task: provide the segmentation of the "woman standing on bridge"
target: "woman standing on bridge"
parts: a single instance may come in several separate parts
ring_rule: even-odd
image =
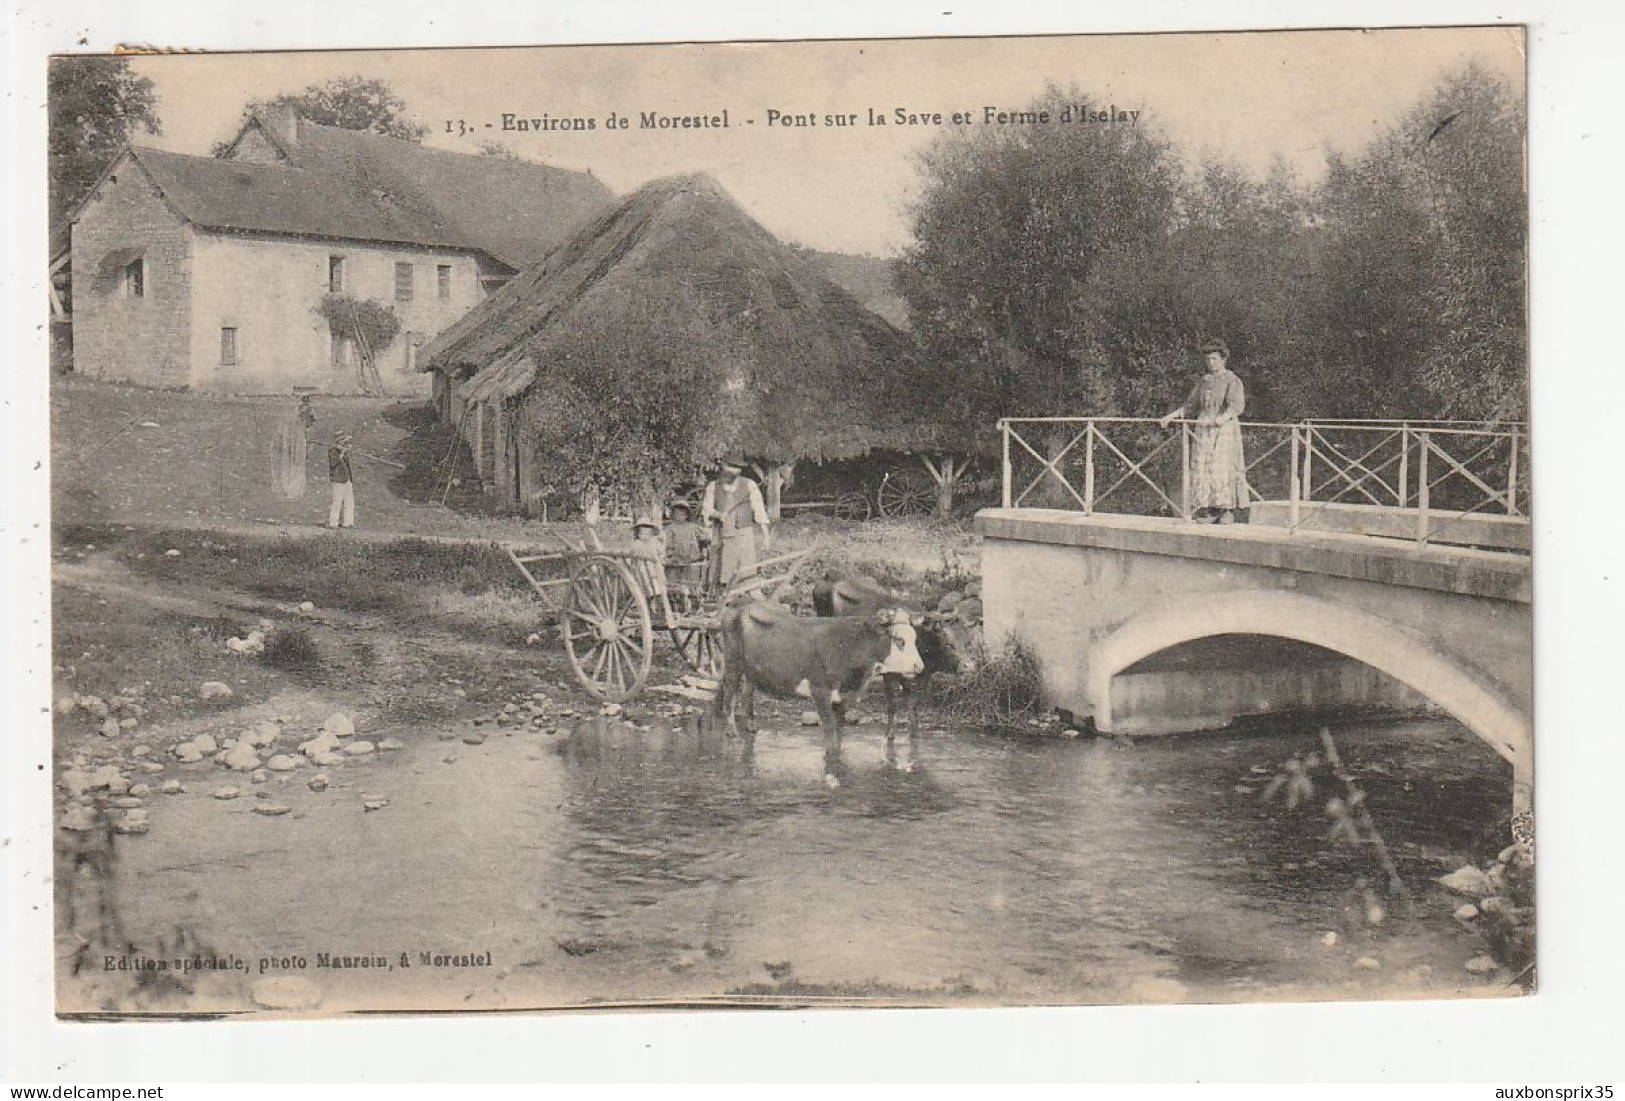
[[[1189,481],[1192,519],[1202,523],[1234,524],[1237,512],[1248,505],[1246,469],[1239,419],[1245,407],[1244,387],[1240,379],[1226,367],[1230,352],[1224,342],[1215,340],[1203,344],[1207,372],[1194,386],[1182,406],[1160,419],[1163,428],[1178,418],[1195,417],[1194,440]]]

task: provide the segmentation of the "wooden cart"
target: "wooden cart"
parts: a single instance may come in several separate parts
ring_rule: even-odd
[[[763,559],[720,592],[692,594],[691,600],[674,603],[669,592],[655,582],[650,571],[661,567],[625,550],[604,548],[593,535],[593,546],[567,544],[561,549],[519,552],[511,545],[499,543],[545,606],[559,619],[560,631],[574,675],[588,693],[604,702],[623,702],[639,694],[647,684],[653,662],[655,635],[662,633],[701,683],[720,680],[723,650],[718,635],[722,610],[730,604],[773,598],[812,549]]]

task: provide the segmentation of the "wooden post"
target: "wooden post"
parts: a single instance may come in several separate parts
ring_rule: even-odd
[[[764,502],[769,519],[776,522],[780,519],[783,482],[783,466],[775,465],[768,469],[765,484]]]
[[[1418,501],[1417,540],[1418,544],[1425,544],[1429,536],[1429,510],[1430,502],[1429,451],[1431,446],[1429,432],[1423,431],[1418,434],[1420,450],[1419,459],[1417,497]]]
[[[1012,474],[1010,458],[1010,428],[1007,421],[1001,420],[999,424],[1002,440],[1002,507],[1006,509],[1012,508]]]
[[[1294,424],[1291,428],[1289,486],[1289,532],[1295,532],[1299,524],[1301,503],[1298,473],[1298,466],[1300,459],[1300,427]]]
[[[1506,499],[1506,510],[1509,515],[1517,515],[1516,496],[1518,480],[1519,438],[1516,428],[1511,431],[1509,466]]]
[[[1190,450],[1191,437],[1189,424],[1182,421],[1180,426],[1181,440],[1181,471],[1180,504],[1182,519],[1189,520],[1193,517],[1190,503]]]
[[[1400,429],[1401,437],[1401,449],[1398,478],[1399,484],[1397,507],[1406,508],[1409,497],[1409,432],[1408,425],[1402,424]]]
[[[1304,436],[1305,450],[1303,467],[1301,496],[1304,501],[1312,501],[1313,497],[1312,468],[1312,463],[1314,451],[1314,436],[1315,430],[1313,424],[1306,423]]]
[[[1084,493],[1085,507],[1085,515],[1092,515],[1094,502],[1096,472],[1094,455],[1095,433],[1095,425],[1092,419],[1086,422],[1085,435],[1085,471],[1084,475],[1085,489]]]

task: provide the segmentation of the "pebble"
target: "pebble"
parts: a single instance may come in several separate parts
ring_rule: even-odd
[[[1457,893],[1477,897],[1482,897],[1494,893],[1494,885],[1490,877],[1474,865],[1468,864],[1445,876],[1439,878],[1438,882],[1447,889]]]
[[[288,814],[292,808],[286,805],[267,802],[256,803],[252,809],[254,813],[266,816],[280,816]]]
[[[228,786],[217,789],[213,794],[214,799],[227,800],[234,799],[239,797],[241,793],[240,789],[236,787]]]
[[[127,795],[114,797],[108,800],[108,804],[113,807],[121,809],[131,809],[140,808],[143,804],[141,799],[137,797]]]
[[[338,738],[346,738],[354,735],[356,729],[353,720],[346,714],[342,712],[334,712],[324,721],[323,732]]]
[[[185,790],[183,786],[179,780],[172,779],[164,781],[159,788],[160,793],[167,795],[171,795],[180,793]]]
[[[312,791],[317,792],[325,791],[329,785],[329,780],[325,773],[318,773],[307,782],[307,785]]]
[[[148,756],[152,751],[150,746],[142,744],[134,746],[130,752],[133,757],[141,757]]]
[[[312,762],[318,766],[329,767],[342,764],[347,760],[343,754],[336,752],[323,752],[311,757]]]
[[[1477,918],[1480,914],[1479,908],[1471,904],[1466,904],[1453,911],[1453,917],[1458,920],[1464,922],[1471,921]]]
[[[263,784],[269,781],[270,775],[266,768],[257,769],[252,773],[250,778],[252,783],[257,784]]]
[[[299,749],[305,756],[313,758],[325,753],[333,752],[340,748],[341,744],[337,737],[327,733],[323,733],[314,738],[300,744]]]
[[[77,798],[89,790],[91,785],[91,777],[89,773],[80,769],[70,769],[63,773],[59,780],[60,784],[70,797]]]
[[[363,802],[363,806],[364,812],[372,812],[383,808],[389,805],[389,799],[370,799]]]
[[[1468,960],[1464,966],[1467,971],[1474,974],[1488,974],[1493,972],[1497,969],[1497,965],[1493,958],[1487,955],[1481,955]]]
[[[376,748],[373,743],[363,740],[357,740],[346,745],[343,751],[346,754],[352,756],[361,756],[370,754],[374,752]]]
[[[129,796],[137,798],[143,798],[149,796],[152,790],[149,784],[143,783],[138,783],[132,785],[129,789]]]
[[[299,766],[300,762],[298,758],[284,754],[278,754],[271,757],[266,763],[266,768],[272,771],[281,772],[293,771]]]
[[[267,747],[274,744],[280,736],[281,731],[277,724],[270,722],[261,722],[254,727],[252,731],[245,734],[244,738],[257,747]]]
[[[1335,947],[1339,941],[1339,935],[1334,931],[1327,931],[1320,936],[1320,943],[1327,947]]]
[[[448,764],[454,764],[458,759],[457,754],[448,754],[443,759],[443,763]]]
[[[485,741],[485,735],[477,733],[471,733],[463,736],[462,740],[464,744],[474,746],[483,745]]]
[[[218,681],[206,681],[199,687],[199,697],[206,700],[219,698],[223,699],[233,697],[233,690],[225,683]]]
[[[138,770],[147,774],[155,774],[163,772],[165,767],[162,763],[154,761],[144,761],[137,765]]]
[[[804,726],[819,726],[820,720],[818,713],[813,710],[807,710],[800,713],[800,723]]]
[[[61,828],[75,832],[88,832],[97,828],[99,824],[98,816],[93,808],[84,806],[73,806],[68,809],[59,823]]]
[[[139,835],[147,833],[150,828],[150,824],[146,819],[135,820],[125,819],[114,824],[114,831],[119,834],[126,835]]]
[[[192,743],[198,750],[200,754],[211,754],[222,748],[216,741],[214,737],[208,734],[200,734],[192,739]]]
[[[225,752],[220,759],[222,764],[237,771],[250,772],[261,767],[261,760],[251,747],[245,743],[236,745],[230,750]]]
[[[1364,970],[1381,970],[1381,963],[1375,958],[1368,956],[1362,956],[1355,961],[1355,967]]]
[[[172,752],[177,759],[184,763],[194,763],[200,761],[204,754],[192,743],[188,742],[177,745]]]
[[[168,548],[164,553],[165,557],[178,557],[182,554],[177,548]]]
[[[405,748],[404,743],[398,739],[392,738],[386,738],[378,743],[377,748],[382,751],[397,751]]]
[[[256,1004],[265,1009],[288,1011],[314,1009],[322,1003],[322,993],[320,987],[310,980],[295,976],[276,976],[258,980],[251,989],[251,997]]]
[[[315,605],[309,601],[304,601],[297,606],[297,610],[303,613],[311,613],[315,611]]]

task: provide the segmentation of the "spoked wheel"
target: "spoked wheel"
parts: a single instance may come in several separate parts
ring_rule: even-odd
[[[833,513],[838,519],[861,521],[867,521],[872,516],[872,507],[868,498],[863,492],[849,491],[838,495],[833,504]]]
[[[936,491],[934,486],[924,474],[909,470],[897,470],[887,474],[880,484],[877,494],[879,510],[883,517],[894,518],[923,515],[931,511],[935,506]]]
[[[573,577],[563,616],[563,637],[571,666],[579,682],[593,697],[609,702],[621,702],[637,694],[645,685],[651,666],[653,646],[652,622],[648,603],[639,584],[625,565],[611,558],[591,558],[582,563]]]
[[[710,627],[685,624],[671,626],[670,633],[673,644],[689,668],[701,676],[715,680],[720,680],[723,667],[723,656],[717,631]]]

